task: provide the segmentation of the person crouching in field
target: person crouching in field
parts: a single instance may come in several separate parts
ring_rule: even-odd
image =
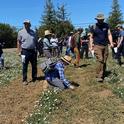
[[[45,73],[45,78],[49,84],[51,84],[53,86],[57,87],[61,89],[67,89],[65,88],[74,89],[74,86],[70,84],[70,83],[65,77],[64,70],[65,66],[70,64],[72,59],[71,57],[66,55],[67,56],[61,57],[62,58],[58,61],[57,61],[54,67],[54,69]]]

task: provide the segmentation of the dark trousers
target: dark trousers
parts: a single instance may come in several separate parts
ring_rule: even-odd
[[[112,58],[115,59],[116,59],[116,55],[117,56],[114,50],[114,48],[111,48],[112,52]]]
[[[121,60],[121,56],[123,56],[124,58],[124,44],[121,44],[117,51],[116,58],[117,60],[119,65],[123,64],[122,63]]]
[[[88,51],[89,47],[88,49],[88,44],[85,44],[81,46],[80,57],[83,58],[84,56],[84,52],[85,54],[85,58],[88,58]]]
[[[28,65],[30,61],[32,68],[32,80],[36,80],[37,76],[37,52],[36,52],[33,50],[29,50],[23,49],[22,51],[22,55],[25,55],[25,61],[21,64],[23,64],[23,81],[27,81],[27,75]]]

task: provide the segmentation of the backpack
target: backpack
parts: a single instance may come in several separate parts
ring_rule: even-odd
[[[54,68],[58,60],[57,58],[50,58],[46,60],[40,64],[40,67],[43,72],[46,73],[51,71],[55,69]]]

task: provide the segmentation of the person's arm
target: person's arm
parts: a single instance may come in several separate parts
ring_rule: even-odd
[[[21,55],[21,47],[20,42],[21,41],[17,40],[17,51],[18,55]]]
[[[94,34],[90,33],[89,40],[89,50],[92,51],[93,49],[93,35]]]
[[[110,47],[114,47],[112,35],[110,29],[108,29],[108,38],[110,45]]]
[[[117,47],[119,48],[121,44],[124,39],[124,36],[122,34],[118,39],[118,43]]]
[[[65,77],[63,65],[59,63],[57,66],[57,69],[59,73],[60,79],[61,80],[63,81],[64,85],[66,85],[68,88],[70,85],[69,81],[65,78]]]
[[[19,33],[18,32],[17,43],[17,51],[18,55],[21,55],[21,37]]]

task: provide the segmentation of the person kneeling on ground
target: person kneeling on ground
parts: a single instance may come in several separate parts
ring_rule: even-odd
[[[67,56],[61,57],[62,58],[58,61],[57,61],[55,65],[53,70],[50,71],[45,73],[45,78],[50,85],[57,87],[61,89],[67,89],[65,88],[74,89],[74,86],[70,84],[70,82],[65,78],[64,69],[65,66],[70,64],[72,59],[71,57],[66,55]]]

